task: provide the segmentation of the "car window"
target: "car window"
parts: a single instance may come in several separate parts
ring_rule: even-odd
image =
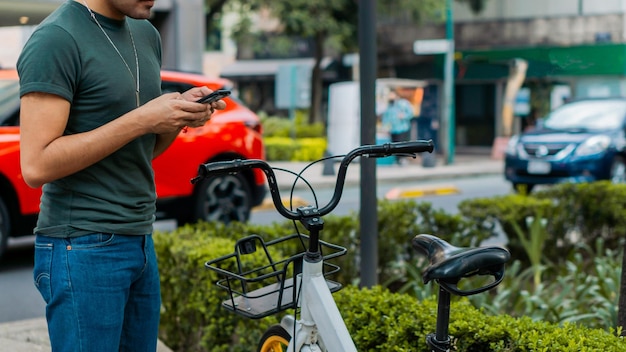
[[[162,93],[166,93],[177,92],[182,93],[192,88],[193,88],[193,86],[189,84],[185,83],[168,81],[162,81],[161,87],[162,89]]]
[[[0,80],[0,126],[17,126],[19,119],[19,85],[18,81],[12,80]]]
[[[577,130],[575,129],[595,131],[608,130],[621,128],[626,114],[626,102],[615,100],[600,100],[596,101],[584,101],[567,104],[554,111],[544,120],[543,125],[546,128],[558,130]]]

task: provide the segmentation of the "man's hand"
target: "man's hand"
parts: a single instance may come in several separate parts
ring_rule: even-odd
[[[194,102],[203,97],[213,92],[205,86],[202,87],[196,87],[189,90],[183,93],[182,94],[182,98],[188,101]],[[203,104],[211,106],[210,107],[212,113],[214,109],[221,110],[225,109],[226,105],[223,100],[219,100],[209,104]]]
[[[146,133],[165,134],[177,133],[183,128],[187,126],[192,127],[199,127],[204,125],[210,118],[212,112],[210,105],[197,103],[184,99],[183,95],[179,93],[167,93],[148,102],[136,110],[137,116],[137,122],[141,124],[146,129]]]
[[[168,118],[164,120],[156,120],[153,132],[157,134],[157,141],[154,151],[154,157],[160,155],[174,140],[180,131],[186,131],[187,127],[201,127],[210,119],[215,109],[222,110],[226,107],[225,102],[221,100],[208,104],[197,103],[196,101],[206,95],[212,92],[208,87],[195,87],[181,94],[177,93],[166,94],[152,101],[145,105],[146,106],[153,103],[157,105],[164,103],[170,110],[165,110]]]

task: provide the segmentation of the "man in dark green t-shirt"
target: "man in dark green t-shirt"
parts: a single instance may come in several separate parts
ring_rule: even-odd
[[[151,161],[168,147],[183,127],[201,127],[210,117],[213,110],[226,107],[222,101],[208,105],[193,102],[211,91],[204,86],[182,93],[160,94],[161,41],[158,32],[147,20],[154,1],[126,0],[68,0],[39,25],[25,46],[18,62],[21,92],[21,166],[24,179],[32,187],[43,186],[39,218],[35,232],[35,284],[46,302],[46,317],[53,351],[155,351],[160,309],[160,296],[158,272],[151,236],[155,210],[155,187]]]

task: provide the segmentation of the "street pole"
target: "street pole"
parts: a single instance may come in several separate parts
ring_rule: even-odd
[[[445,104],[444,113],[444,118],[445,126],[444,130],[447,134],[448,145],[446,149],[446,164],[454,164],[455,146],[455,123],[454,84],[454,74],[453,70],[455,45],[454,44],[454,29],[452,5],[452,0],[446,0],[446,38],[448,42],[448,49],[445,55],[444,82],[444,100]]]
[[[367,145],[375,144],[376,132],[375,93],[377,62],[376,31],[376,9],[374,0],[360,0],[359,5],[358,34],[359,50],[360,105],[361,117],[361,145]],[[361,234],[360,261],[360,287],[371,287],[377,285],[378,255],[378,248],[377,241],[378,233],[376,171],[375,159],[361,157],[360,162],[360,230]]]
[[[297,69],[296,65],[290,65],[289,69],[290,75],[290,85],[291,89],[289,99],[290,97],[289,106],[289,118],[291,122],[291,129],[290,134],[292,139],[295,140],[296,136],[295,112],[296,100],[297,88],[296,90],[297,84]]]

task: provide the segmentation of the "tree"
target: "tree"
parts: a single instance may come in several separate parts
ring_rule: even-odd
[[[265,0],[263,5],[270,9],[271,13],[282,21],[284,34],[314,39],[314,62],[311,85],[311,106],[309,112],[309,119],[310,123],[322,121],[320,108],[322,100],[322,71],[320,65],[328,46],[336,48],[340,50],[351,45],[350,38],[354,35],[358,11],[357,4],[351,0],[324,0],[320,1],[300,0]]]
[[[280,20],[285,34],[313,39],[314,47],[314,66],[312,74],[311,91],[311,107],[309,111],[309,122],[322,122],[322,114],[320,110],[322,98],[322,70],[320,65],[328,50],[332,50],[341,53],[346,53],[356,51],[358,44],[358,1],[352,0],[259,0],[261,6],[268,8],[274,16]],[[441,0],[389,0],[383,5],[379,1],[379,9],[383,14],[394,10],[398,13],[410,13],[416,18],[432,15],[440,6]]]
[[[312,39],[314,44],[314,65],[311,84],[311,106],[309,114],[310,123],[322,121],[322,114],[320,110],[322,98],[322,70],[320,65],[329,50],[343,54],[358,51],[358,0],[232,0],[228,3],[235,5],[230,9],[238,9],[241,15],[242,22],[234,32],[234,37],[241,41],[247,39],[246,32],[250,30],[250,10],[258,10],[262,8],[269,10],[274,18],[278,19],[281,25],[280,29],[284,35]],[[426,19],[443,20],[445,2],[438,0],[387,0],[377,2],[378,14],[390,17],[397,16],[410,19],[416,22]],[[214,13],[213,9],[223,10],[227,0],[205,0],[208,9]],[[468,3],[473,10],[478,11],[482,9],[486,0],[455,0],[459,2]]]
[[[488,0],[456,0],[457,2],[462,3],[466,3],[469,7],[474,13],[479,13],[483,10],[485,5]]]

